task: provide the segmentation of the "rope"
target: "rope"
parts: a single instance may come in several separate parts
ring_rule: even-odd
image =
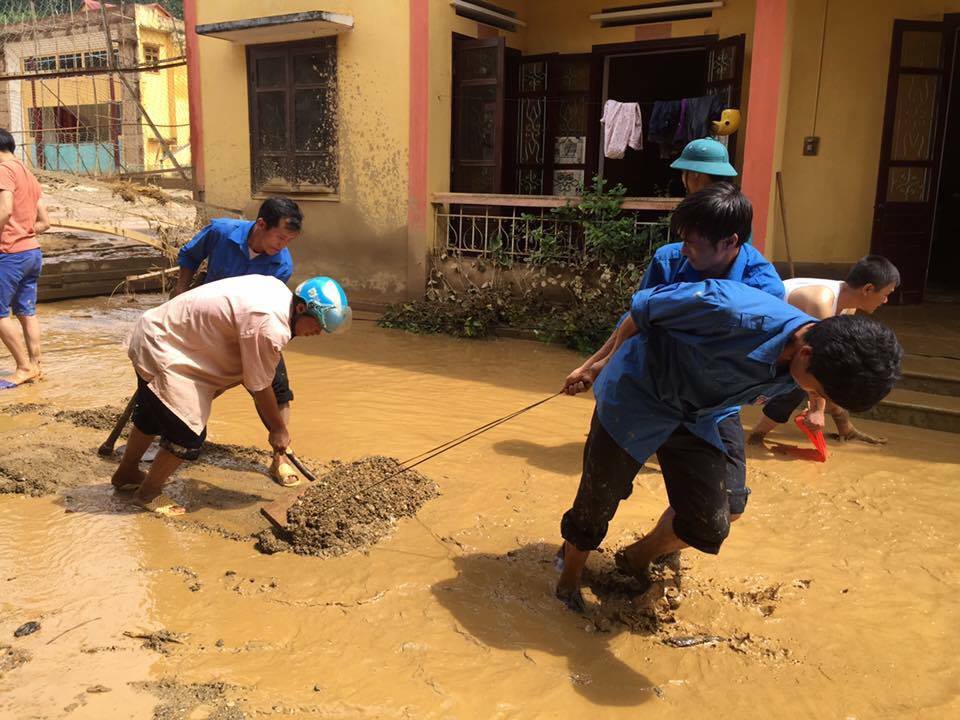
[[[557,397],[564,393],[560,391],[539,401],[505,416],[480,426],[456,438],[450,440],[411,458],[401,463],[401,469],[338,500],[322,509],[319,514],[322,515],[339,506],[348,500],[365,493],[374,488],[458,446],[492,429]]]

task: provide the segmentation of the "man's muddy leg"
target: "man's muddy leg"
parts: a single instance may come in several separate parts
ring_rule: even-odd
[[[38,370],[31,364],[29,354],[23,341],[21,327],[11,316],[0,318],[0,340],[8,350],[16,364],[16,370],[14,374],[6,379],[11,383],[19,384],[36,377]]]
[[[40,325],[36,315],[22,315],[17,317],[21,325],[26,344],[29,360],[38,373],[42,375],[41,364]]]
[[[290,407],[289,403],[284,403],[279,405],[279,410],[285,426],[289,428],[290,422]],[[282,452],[273,451],[272,469],[280,468],[279,467],[281,463],[286,462],[286,458]],[[264,421],[264,425],[269,433],[270,429]],[[263,423],[263,418],[261,414],[261,420]]]
[[[563,570],[557,584],[555,593],[557,598],[561,600],[572,610],[576,612],[584,612],[586,608],[580,589],[581,579],[590,551],[582,551],[578,549],[571,543],[565,541],[564,548]]]
[[[672,507],[668,507],[663,513],[652,531],[639,540],[620,551],[620,555],[624,557],[632,574],[642,579],[647,575],[650,564],[660,557],[676,553],[690,546],[675,535],[673,528],[673,522],[676,514]]]
[[[139,469],[139,464],[144,454],[153,441],[155,436],[145,434],[134,426],[131,432],[118,468],[114,473],[111,482],[115,489],[133,490],[141,486],[144,481],[146,474]]]
[[[161,447],[152,463],[143,483],[135,496],[138,503],[145,505],[161,495],[164,484],[183,462],[182,460],[164,447]]]

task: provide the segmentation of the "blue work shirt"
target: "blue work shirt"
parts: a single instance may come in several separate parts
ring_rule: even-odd
[[[253,274],[273,276],[287,283],[293,272],[293,261],[289,250],[285,248],[272,257],[264,252],[250,260],[247,239],[256,222],[224,218],[213,220],[180,249],[178,256],[178,266],[196,271],[204,259],[208,259],[205,283],[227,278]]]
[[[739,252],[724,279],[740,282],[768,293],[782,300],[785,296],[785,289],[780,277],[771,263],[752,246],[746,244],[741,246]],[[679,282],[698,282],[704,279],[699,271],[692,267],[686,257],[681,254],[682,243],[671,243],[658,248],[644,273],[639,289],[647,289],[661,285]]]
[[[681,424],[701,438],[726,453],[717,428],[716,414],[736,405],[748,404],[793,390],[797,386],[786,368],[777,368],[777,359],[797,329],[817,320],[767,293],[731,280],[708,280],[695,283],[680,283],[641,290],[634,295],[630,313],[639,331],[621,345],[597,379],[594,388],[599,421],[616,442],[639,462],[645,462]]]
[[[786,297],[783,282],[773,266],[764,256],[753,247],[745,244],[741,246],[738,254],[727,273],[724,279],[740,282],[768,293],[782,300]],[[682,243],[671,243],[658,248],[644,273],[639,289],[647,289],[661,285],[683,282],[698,282],[704,279],[701,273],[692,266],[686,257],[681,254]],[[718,422],[739,413],[740,407],[731,407],[717,414],[716,418]]]

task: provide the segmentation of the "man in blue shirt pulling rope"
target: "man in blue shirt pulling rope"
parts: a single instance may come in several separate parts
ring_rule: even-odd
[[[675,210],[672,224],[682,232],[683,242],[671,243],[658,248],[645,271],[639,289],[643,290],[680,282],[696,282],[708,279],[724,279],[738,282],[765,292],[778,299],[785,299],[784,285],[772,264],[751,245],[744,243],[751,233],[752,205],[739,189],[731,183],[717,180],[686,197]],[[747,486],[744,434],[738,406],[721,410],[716,415],[717,429],[724,445],[726,469],[726,485],[731,521],[737,520],[745,511],[750,490]],[[615,330],[602,349],[574,371],[573,375],[582,372],[609,354],[616,337]],[[676,452],[683,450],[683,443],[668,442],[657,451],[660,463],[673,464]],[[673,553],[657,560],[679,569],[679,553]]]
[[[564,539],[562,573],[555,593],[574,610],[585,609],[579,583],[589,552],[599,547],[620,502],[631,495],[633,479],[649,456],[657,452],[670,504],[653,531],[617,554],[618,568],[646,582],[648,565],[658,557],[690,546],[715,555],[729,532],[731,509],[728,448],[717,419],[735,406],[755,403],[799,387],[852,411],[867,410],[888,394],[899,375],[901,349],[892,331],[873,319],[857,316],[835,317],[820,322],[766,292],[731,279],[710,279],[698,282],[683,282],[638,290],[627,315],[608,344],[565,380],[565,391],[573,395],[594,385],[596,407],[585,446],[581,483],[572,507],[562,516],[561,533]],[[695,234],[710,238],[743,224],[743,213],[717,211],[703,216],[677,212],[673,217],[674,231],[684,239]]]

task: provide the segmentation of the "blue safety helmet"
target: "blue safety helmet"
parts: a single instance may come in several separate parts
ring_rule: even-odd
[[[306,312],[316,318],[325,332],[332,334],[345,332],[349,327],[352,321],[352,311],[348,304],[346,295],[339,283],[331,278],[323,276],[318,276],[305,281],[298,285],[295,291],[295,295],[308,306]]]

